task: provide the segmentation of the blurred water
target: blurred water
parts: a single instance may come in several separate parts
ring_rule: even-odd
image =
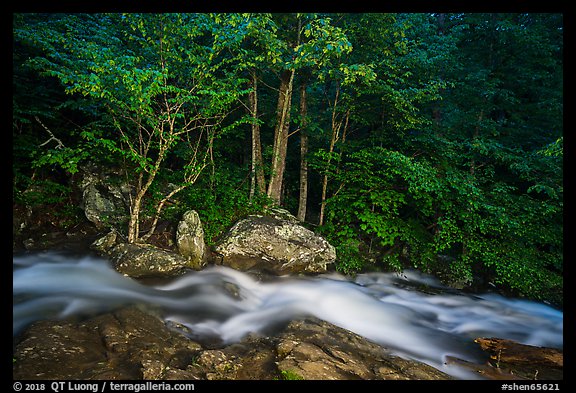
[[[460,378],[467,378],[472,376],[443,363],[448,355],[470,361],[479,361],[479,350],[472,340],[477,337],[499,337],[532,345],[559,348],[563,347],[563,313],[544,304],[518,299],[509,299],[496,294],[471,295],[449,290],[432,277],[409,271],[402,273],[371,273],[359,275],[353,281],[336,273],[310,277],[284,277],[265,282],[258,281],[253,276],[218,265],[198,272],[192,272],[161,285],[146,285],[121,275],[111,268],[108,261],[90,256],[74,257],[50,252],[45,253],[14,257],[13,288],[13,333],[17,334],[33,321],[50,318],[62,318],[74,315],[89,316],[129,304],[141,304],[153,308],[173,325],[184,325],[194,339],[219,340],[222,345],[239,341],[249,333],[267,333],[291,320],[309,316],[313,316],[354,332],[395,351],[397,355],[422,361]],[[438,289],[433,293],[419,290],[415,283]]]

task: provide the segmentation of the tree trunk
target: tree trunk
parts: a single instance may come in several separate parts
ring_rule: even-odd
[[[141,204],[143,199],[159,171],[160,166],[164,159],[169,148],[168,138],[164,138],[164,140],[161,144],[154,166],[149,170],[147,180],[143,185],[144,174],[140,173],[138,178],[136,194],[134,200],[131,201],[130,212],[130,218],[128,226],[128,235],[127,239],[128,243],[134,243],[138,241],[140,237],[139,220],[139,213],[141,209]],[[173,124],[171,127],[170,136],[173,134]]]
[[[301,126],[302,130],[300,132],[300,171],[299,204],[297,218],[301,221],[305,221],[307,204],[308,180],[308,164],[307,160],[308,148],[308,136],[304,128],[306,127],[307,119],[306,120],[307,112],[306,89],[306,84],[302,83],[300,90],[300,108]]]
[[[323,225],[324,221],[325,202],[326,198],[327,190],[327,186],[328,178],[326,174],[323,176],[322,187],[321,201],[319,219],[318,225]]]
[[[130,217],[128,225],[128,234],[127,239],[128,243],[134,243],[138,240],[139,236],[139,213],[142,199],[146,192],[142,185],[143,174],[140,174],[138,180],[137,192],[134,198],[131,202],[130,209]]]
[[[320,208],[319,221],[318,225],[323,225],[324,221],[325,207],[327,194],[328,174],[327,172],[329,168],[331,162],[331,158],[336,143],[340,137],[340,131],[342,126],[343,120],[338,121],[336,111],[338,105],[339,95],[340,90],[338,86],[336,93],[334,103],[332,109],[332,114],[331,125],[332,131],[329,149],[329,154],[326,166],[326,173],[323,175],[321,201]],[[348,110],[346,117],[346,123],[348,120],[349,112]]]
[[[270,180],[268,187],[268,195],[276,205],[280,205],[281,201],[281,192],[287,151],[288,133],[289,128],[291,103],[294,75],[294,70],[285,70],[282,74],[280,85],[277,112],[277,123],[275,129],[271,171]]]
[[[257,77],[254,72],[252,75],[252,85],[253,89],[248,96],[249,100],[251,115],[253,119],[251,130],[251,140],[252,144],[251,149],[252,153],[251,168],[251,177],[250,200],[252,200],[256,190],[263,195],[266,191],[261,148],[260,133],[260,128],[258,122],[258,107],[257,84]]]

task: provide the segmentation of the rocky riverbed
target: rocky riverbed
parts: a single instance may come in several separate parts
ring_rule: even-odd
[[[357,281],[360,285],[328,278],[294,278],[278,280],[221,268],[192,273],[156,286],[145,285],[116,273],[105,260],[62,258],[57,253],[52,260],[33,265],[27,262],[41,256],[16,259],[20,265],[15,272],[15,326],[13,375],[15,379],[299,379],[325,380],[376,379],[410,380],[491,379],[563,379],[563,356],[561,350],[520,344],[512,340],[479,337],[475,340],[445,334],[428,325],[451,316],[463,319],[456,329],[484,322],[458,316],[459,310],[474,305],[486,308],[483,317],[489,325],[497,315],[489,315],[499,303],[470,299],[459,295],[419,294],[412,289],[395,288],[382,302],[373,297],[379,286],[392,287],[382,276],[368,275]],[[510,320],[498,332],[509,335],[528,321],[532,325],[522,337],[532,336],[532,340],[546,339],[546,320],[519,314],[512,308],[504,313]],[[411,294],[425,308],[433,308],[436,300],[443,302],[473,302],[447,310],[441,306],[437,317],[423,314],[414,307],[397,307],[389,302],[399,295],[409,302]],[[433,359],[446,351],[461,355],[443,357],[445,363],[418,361],[418,356]],[[410,352],[416,354],[416,358],[405,355]],[[344,326],[363,333],[355,333]]]
[[[416,359],[400,355],[396,349],[369,339],[350,330],[313,315],[317,306],[312,298],[304,308],[311,311],[302,316],[288,314],[260,329],[231,342],[224,342],[216,336],[196,336],[187,324],[169,320],[149,301],[140,306],[124,304],[120,296],[115,296],[102,311],[71,312],[69,317],[32,317],[35,322],[14,334],[14,347],[13,379],[84,379],[227,380],[304,379],[311,380],[448,380],[456,378],[473,379],[546,379],[557,380],[563,378],[563,355],[561,349],[521,344],[513,340],[491,337],[473,337],[464,345],[476,347],[478,355],[475,361],[446,355],[444,363],[435,367]],[[295,220],[273,215],[267,218],[252,217],[233,228],[215,249],[218,253],[209,255],[188,249],[184,254],[168,247],[125,245],[112,232],[103,237],[86,228],[73,233],[47,234],[22,242],[29,250],[56,249],[72,251],[77,255],[86,255],[86,244],[91,244],[117,271],[137,279],[111,276],[107,269],[102,280],[95,282],[95,289],[118,279],[122,290],[126,286],[140,295],[148,293],[139,282],[156,278],[177,277],[190,270],[202,270],[213,265],[226,264],[236,269],[248,269],[256,283],[271,272],[278,274],[299,274],[303,272],[322,272],[334,259],[333,251],[323,240],[300,228]],[[315,265],[296,265],[290,257],[296,254]],[[203,242],[178,236],[182,244],[203,246]],[[75,282],[86,279],[86,289],[94,276],[80,272]],[[239,288],[229,285],[226,289],[234,299]],[[278,251],[282,249],[291,250],[286,258]],[[258,243],[251,237],[255,232],[262,241]],[[400,332],[409,325],[399,325],[396,330]],[[180,226],[190,229],[195,223]],[[293,265],[296,269],[294,273],[287,270]],[[308,287],[314,287],[316,282],[308,282]],[[83,304],[78,298],[73,305]]]
[[[450,376],[427,365],[395,356],[385,349],[349,331],[313,318],[291,322],[278,333],[272,336],[252,335],[235,344],[213,348],[214,344],[197,342],[172,329],[168,329],[161,319],[136,307],[129,307],[84,320],[42,321],[35,324],[24,333],[16,347],[13,375],[14,379],[91,379],[130,380],[153,379],[172,380],[176,379],[209,380],[258,380],[292,378],[316,380],[385,379],[451,379]]]

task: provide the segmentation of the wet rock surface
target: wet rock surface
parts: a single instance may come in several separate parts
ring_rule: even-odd
[[[171,367],[178,370],[184,367],[195,358],[200,345],[187,339],[180,334],[168,330],[160,319],[140,310],[134,306],[81,321],[44,321],[36,323],[24,332],[20,341],[16,347],[13,374],[14,379],[105,379],[114,380],[125,379],[132,380],[169,378],[172,374]]]
[[[477,338],[475,341],[482,349],[490,355],[490,364],[502,377],[513,376],[522,379],[559,380],[563,379],[563,351],[557,349],[540,347],[525,345],[509,340],[497,338]]]
[[[451,377],[427,365],[393,356],[384,348],[368,341],[355,334],[325,322],[314,319],[292,322],[277,334],[270,336],[249,336],[240,342],[219,348],[203,345],[166,326],[161,319],[136,307],[129,307],[85,320],[45,321],[35,323],[24,332],[15,348],[13,379],[128,380],[206,380],[263,380],[291,378],[313,380],[396,379],[451,379]]]
[[[193,269],[197,270],[201,268],[193,261],[177,253],[166,250],[147,244],[136,244],[120,243],[111,248],[106,255],[111,261],[115,270],[125,275],[136,278],[151,277],[170,277],[179,275],[183,273],[188,269]]]
[[[120,223],[128,213],[131,190],[129,183],[120,179],[124,179],[119,169],[104,168],[92,164],[88,164],[81,167],[81,179],[78,185],[82,191],[82,201],[81,205],[87,219],[100,229]]]
[[[451,379],[451,377],[427,365],[394,356],[384,348],[348,331],[318,320],[293,321],[275,334],[268,337],[256,336],[248,337],[238,343],[222,347],[219,343],[197,342],[170,328],[150,310],[130,307],[82,320],[77,318],[60,321],[40,321],[31,326],[15,339],[14,350],[13,379],[88,380],[92,379],[119,380],[160,379],[192,380],[283,379],[339,380],[353,379]],[[458,359],[449,359],[448,362],[478,374],[480,378],[499,379],[558,380],[563,378],[563,352],[548,348],[533,347],[495,338],[480,338],[476,342],[487,354],[488,363],[482,365],[467,363]],[[112,231],[110,236],[102,239],[99,253],[108,255],[109,251],[117,248],[116,266],[119,271],[134,277],[163,277],[177,275],[190,268],[188,260],[178,253],[142,245],[125,245],[119,247],[118,239]],[[53,248],[84,255],[89,245],[98,236],[93,227],[82,225],[65,232],[44,231],[33,237],[22,234],[19,239],[29,240],[29,250]],[[278,273],[285,273],[286,258],[280,256],[273,260],[265,253],[232,262],[241,270],[255,268]],[[261,218],[265,222],[274,224],[286,222],[300,226],[287,215]],[[134,256],[144,249],[151,250],[157,256],[138,264]],[[299,242],[288,236],[285,253],[292,256]],[[329,264],[330,256],[325,264],[317,265],[320,271]],[[301,266],[295,272],[314,271]],[[332,255],[330,247],[322,248],[328,256]],[[245,243],[250,243],[248,235],[244,235]],[[133,253],[123,252],[133,246]],[[122,260],[128,270],[123,271]]]
[[[177,251],[169,250],[147,243],[135,243],[131,244],[123,242],[123,237],[114,229],[94,241],[90,246],[93,251],[110,260],[117,271],[125,275],[136,278],[151,277],[168,277],[180,275],[188,269],[200,270],[208,265],[208,250],[204,240],[203,229],[196,211],[187,211],[180,222],[176,231]]]
[[[197,212],[193,210],[189,210],[183,214],[182,220],[178,224],[176,231],[176,245],[180,254],[189,260],[188,265],[198,269],[206,266],[208,261],[208,249],[204,240],[204,230],[199,216]]]
[[[285,211],[281,214],[253,215],[237,222],[219,242],[214,248],[218,263],[243,271],[252,270],[265,271],[274,274],[313,273],[319,273],[327,271],[327,266],[336,262],[336,249],[323,238],[301,225],[297,219]]]
[[[276,349],[279,370],[307,379],[332,380],[371,380],[375,379],[392,380],[437,380],[452,379],[451,377],[428,365],[411,360],[407,360],[393,355],[384,348],[367,340],[356,334],[322,321],[307,321],[294,321],[278,338]]]

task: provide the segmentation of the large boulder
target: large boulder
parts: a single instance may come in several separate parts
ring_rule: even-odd
[[[200,268],[206,266],[208,258],[207,249],[204,239],[204,232],[200,218],[197,212],[193,210],[185,212],[177,227],[176,234],[176,242],[179,253],[189,260],[189,264],[195,267]]]
[[[149,277],[167,277],[179,275],[183,273],[188,269],[199,269],[200,267],[191,263],[190,260],[174,252],[169,251],[147,244],[137,244],[119,243],[109,250],[108,255],[115,269],[124,275],[136,278]]]
[[[122,181],[123,177],[119,170],[100,167],[91,164],[87,164],[81,168],[81,178],[79,185],[82,192],[82,202],[81,206],[87,219],[100,229],[113,226],[125,221],[129,211],[129,204],[131,188],[127,181]]]
[[[387,349],[360,336],[350,331],[317,319],[313,318],[300,321],[292,321],[284,332],[278,335],[276,347],[276,364],[283,377],[288,378],[311,380],[448,380],[453,378],[448,375],[429,365],[397,356]]]
[[[73,380],[131,380],[154,379],[184,379],[192,377],[190,373],[182,374],[188,365],[193,364],[193,360],[201,348],[199,344],[189,340],[180,334],[170,331],[160,319],[142,311],[135,307],[129,307],[84,320],[44,321],[37,322],[24,332],[15,350],[13,374],[14,379]]]
[[[336,250],[327,240],[301,225],[297,219],[285,211],[273,211],[270,215],[252,215],[237,222],[218,243],[213,249],[216,255],[215,262],[243,271],[254,269],[276,274],[304,273],[302,272],[319,273],[327,271],[327,266],[336,260]]]
[[[204,246],[202,227],[191,230],[190,222],[195,219],[189,219],[186,226],[179,226],[179,237],[181,246],[180,253],[164,249],[150,244],[142,243],[129,244],[123,242],[121,237],[115,229],[94,241],[90,246],[90,248],[111,261],[114,269],[125,275],[136,278],[147,277],[168,277],[180,275],[190,269],[200,270],[206,266],[207,258],[206,249],[199,246]],[[182,227],[186,228],[185,232]]]
[[[167,327],[161,319],[139,308],[132,306],[83,320],[41,321],[30,326],[22,335],[14,350],[13,379],[18,380],[143,380],[242,380],[307,379],[311,380],[406,379],[451,379],[451,377],[425,364],[397,357],[384,348],[368,341],[355,334],[325,322],[314,319],[292,322],[274,337],[250,336],[237,343],[217,348],[210,348],[203,344],[189,339],[181,333]]]

